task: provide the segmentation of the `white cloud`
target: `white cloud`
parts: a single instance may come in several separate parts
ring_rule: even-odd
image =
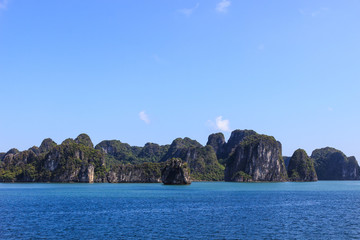
[[[8,0],[0,0],[0,9],[6,9],[8,4]]]
[[[223,119],[225,120],[221,119],[224,117],[220,116],[216,118],[216,125],[219,130],[224,131],[230,131],[229,122],[229,120]]]
[[[139,114],[139,118],[147,124],[150,124],[150,121],[149,116],[144,112],[146,111],[141,111]]]
[[[207,121],[207,125],[210,127],[216,129],[214,130],[218,130],[226,132],[232,131],[230,129],[230,124],[229,120],[225,119],[224,120],[222,116],[218,116],[217,118],[216,116],[215,122],[214,122],[210,120]]]
[[[194,11],[198,8],[200,4],[198,3],[192,8],[186,8],[178,10],[178,12],[182,13],[183,14],[188,17],[188,16],[192,15]]]
[[[231,1],[229,0],[222,0],[217,4],[216,9],[216,11],[223,13],[226,13],[231,4]]]

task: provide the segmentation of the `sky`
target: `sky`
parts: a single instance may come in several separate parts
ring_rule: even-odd
[[[117,139],[132,145],[142,146],[147,142],[166,144],[179,137],[190,137],[205,145],[209,134],[222,131],[227,139],[234,129],[252,129],[260,133],[274,136],[283,145],[283,155],[291,156],[296,149],[303,148],[310,154],[314,149],[329,146],[342,150],[348,156],[354,155],[360,160],[360,30],[360,1],[308,0],[249,1],[233,0],[139,0],[127,1],[109,0],[105,1],[95,0],[78,1],[62,0],[0,0],[0,152],[5,152],[14,147],[24,151],[34,145],[39,146],[42,140],[49,137],[59,144],[67,138],[74,138],[81,133],[87,133],[96,144],[103,140]]]

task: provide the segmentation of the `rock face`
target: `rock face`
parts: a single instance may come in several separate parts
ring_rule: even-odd
[[[162,182],[166,185],[186,185],[191,183],[189,169],[188,171],[187,165],[182,163],[181,159],[175,158],[174,158],[170,160],[169,161],[161,173],[161,178]]]
[[[108,172],[107,177],[107,181],[110,183],[161,183],[161,169],[165,166],[164,163],[144,163],[142,164],[133,165],[127,164],[122,164],[113,168]]]
[[[79,136],[77,141],[70,139],[65,140],[61,145],[57,145],[50,139],[45,139],[42,143],[39,149],[37,147],[33,147],[26,151],[20,152],[16,150],[12,150],[5,155],[0,167],[0,181],[7,182],[95,182],[102,182],[106,181],[105,157],[102,152],[91,147],[88,140],[84,142],[83,136]]]
[[[7,156],[7,154],[11,154],[15,155],[15,154],[19,153],[19,150],[15,148],[13,148],[9,150],[6,154]]]
[[[213,147],[214,150],[220,162],[224,162],[236,149],[237,145],[238,147],[243,140],[243,139],[249,136],[255,135],[257,134],[255,131],[251,130],[241,130],[237,129],[232,132],[228,142],[225,142],[224,135],[221,133],[211,134],[208,138],[208,140],[207,145]]]
[[[289,161],[288,170],[288,176],[290,181],[316,181],[318,180],[313,161],[307,154],[304,149],[299,149],[294,152],[294,153]]]
[[[42,153],[48,152],[57,145],[51,138],[47,138],[43,140],[39,148],[39,152]]]
[[[146,162],[159,162],[160,160],[165,154],[168,151],[169,145],[162,146],[154,143],[146,143],[144,147],[131,146],[118,140],[106,140],[96,145],[95,149],[103,151],[106,155],[107,165],[110,166],[121,164],[125,164],[129,163],[134,164],[140,164]]]
[[[264,135],[255,134],[251,134],[242,139],[227,161],[225,172],[225,181],[234,181],[238,182],[251,181],[287,181],[287,174],[284,162],[283,163],[282,155],[281,144],[272,137]]]
[[[187,154],[188,150],[192,148],[199,148],[203,147],[201,144],[196,141],[186,137],[185,139],[179,138],[175,139],[170,146],[168,151],[167,152],[163,157],[161,160],[163,162],[168,160],[172,158],[180,158]]]
[[[358,163],[354,157],[346,157],[344,153],[334,148],[326,147],[327,148],[318,149],[314,150],[311,157],[314,161],[315,169],[319,180],[360,180],[360,172]]]
[[[223,180],[223,176],[224,167],[218,162],[215,151],[211,146],[207,146],[203,147],[201,144],[196,141],[189,138],[177,138],[171,144],[168,151],[162,159],[161,161],[163,162],[173,158],[179,158],[189,166],[190,172],[193,180],[203,180],[214,181]]]
[[[208,140],[206,145],[211,146],[214,150],[218,158],[219,158],[224,155],[224,147],[226,143],[225,138],[223,134],[224,133],[216,133],[209,135]]]
[[[0,152],[0,161],[2,161],[2,160],[6,154],[5,152]]]
[[[289,164],[291,157],[285,156],[283,156],[283,158],[286,169],[288,169]]]
[[[92,144],[90,138],[83,135],[83,134],[74,140],[70,139],[65,140],[62,144],[51,149],[48,154],[46,154],[43,164],[44,166],[44,170],[49,172],[50,174],[48,181],[55,182],[102,182],[106,181],[105,162],[105,157],[102,152],[91,147]]]
[[[251,130],[235,130],[233,131],[232,131],[231,135],[228,141],[225,146],[223,158],[226,158],[230,156],[236,149],[245,138],[249,136],[257,135],[257,133],[255,131]]]
[[[34,146],[28,149],[28,150],[33,152],[37,155],[41,154],[40,153],[40,151],[38,147],[36,146]]]
[[[299,149],[291,157],[285,157],[286,164],[281,155],[281,144],[272,137],[258,134],[251,130],[234,130],[227,143],[222,133],[211,134],[208,139],[207,145],[203,146],[198,142],[189,138],[177,138],[169,145],[160,145],[153,143],[147,143],[144,147],[132,146],[117,140],[103,141],[94,148],[90,137],[85,134],[81,134],[75,139],[68,138],[59,145],[49,138],[43,140],[39,148],[34,146],[25,151],[20,151],[14,148],[5,153],[0,153],[0,182],[119,182],[162,182],[161,171],[165,170],[164,181],[170,177],[178,181],[181,175],[181,169],[187,168],[187,172],[191,175],[192,180],[207,181],[287,181],[289,175],[290,181],[316,181],[316,174],[319,180],[360,180],[360,168],[355,157],[347,157],[339,150],[332,148],[317,149],[312,154],[310,160],[304,150]],[[172,158],[179,158],[175,161],[167,162]],[[183,178],[188,179],[185,171]],[[185,183],[190,182],[184,179]]]
[[[134,154],[130,145],[122,142],[118,140],[105,140],[96,145],[95,149],[101,150],[105,153],[111,156],[120,161],[124,161],[125,162],[130,161],[136,157]]]
[[[34,166],[37,160],[37,157],[33,151],[26,151],[20,152],[12,151],[12,153],[7,153],[4,157],[1,163],[0,168],[0,182],[13,182],[17,181],[26,182],[36,182],[36,170]]]

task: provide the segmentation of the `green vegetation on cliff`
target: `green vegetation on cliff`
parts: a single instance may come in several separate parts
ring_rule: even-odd
[[[288,170],[287,169],[288,173],[289,180],[294,181],[317,181],[317,175],[315,169],[313,160],[311,159],[303,149],[297,149],[292,156],[289,161]]]
[[[160,146],[160,145],[153,143],[148,143],[143,147],[130,146],[130,145],[126,143],[122,143],[121,141],[117,140],[105,140],[96,145],[95,149],[103,151],[106,155],[106,165],[108,169],[114,166],[121,164],[128,164],[126,163],[135,164],[139,164],[147,162],[159,162],[169,149],[169,145]]]
[[[348,157],[341,151],[334,148],[326,147],[327,148],[318,149],[314,150],[311,157],[314,161],[315,169],[319,180],[357,180],[360,178],[359,173],[360,171],[358,163],[354,157]]]
[[[239,135],[237,138],[240,142],[232,144],[237,146],[227,159],[225,171],[225,181],[234,181],[238,182],[251,181],[287,181],[287,174],[284,162],[282,156],[282,151],[280,142],[276,141],[274,137],[265,135],[257,134],[253,132],[247,132],[248,134],[244,137],[244,133],[238,131]]]
[[[7,182],[88,182],[95,178],[101,181],[106,175],[104,163],[104,154],[100,151],[94,149],[87,143],[80,141],[77,142],[72,139],[66,139],[61,145],[57,145],[50,139],[45,139],[42,143],[38,151],[35,150],[38,148],[33,147],[26,151],[21,152],[12,150],[7,153],[4,157],[4,161],[1,162],[0,169],[0,181]]]
[[[281,150],[281,143],[271,136],[258,134],[251,130],[234,130],[227,143],[222,133],[210,134],[207,145],[203,146],[198,142],[189,138],[177,138],[169,145],[160,145],[153,143],[146,143],[144,147],[131,146],[118,140],[108,140],[100,142],[95,148],[89,136],[85,134],[81,134],[75,139],[68,138],[59,145],[49,138],[43,140],[39,148],[35,146],[21,152],[14,148],[5,153],[0,153],[0,182],[161,182],[161,171],[167,161],[174,158],[178,158],[187,166],[194,181],[286,181],[288,177],[292,181],[316,181],[316,174],[320,180],[360,180],[360,168],[355,157],[347,157],[340,151],[330,147],[315,150],[310,159],[304,150],[298,149],[291,158],[286,158],[288,166],[286,170]]]
[[[179,158],[188,164],[190,169],[191,177],[194,180],[219,181],[224,179],[224,166],[219,163],[217,159],[216,154],[213,148],[209,145],[204,147],[196,141],[189,138],[177,138],[171,144],[168,151],[162,159],[161,161],[166,161],[173,158]]]

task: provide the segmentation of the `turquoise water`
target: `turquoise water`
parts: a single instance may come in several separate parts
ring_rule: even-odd
[[[360,239],[360,181],[321,181],[313,183],[236,183],[214,182],[195,182],[187,186],[167,186],[160,184],[0,184],[0,239],[7,239]]]

